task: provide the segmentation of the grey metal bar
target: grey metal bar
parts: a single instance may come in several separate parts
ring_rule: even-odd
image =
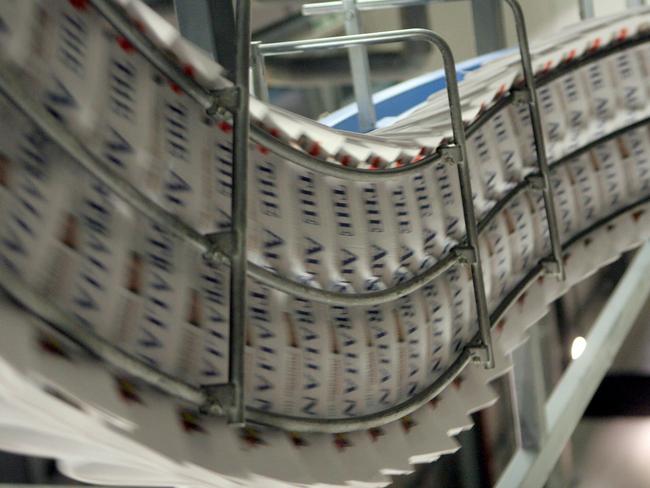
[[[471,270],[480,335],[480,340],[471,346],[475,353],[481,353],[487,367],[491,367],[493,363],[489,330],[490,325],[484,286],[478,241],[478,227],[474,213],[471,184],[466,156],[464,125],[462,119],[454,59],[450,48],[442,38],[433,32],[425,29],[409,29],[407,30],[345,36],[335,38],[315,39],[303,41],[264,44],[259,48],[263,54],[271,53],[276,55],[314,49],[334,49],[358,45],[369,45],[415,39],[423,40],[437,46],[442,54],[447,86],[454,138],[459,150],[458,170],[468,244],[472,251],[472,258],[469,264]],[[183,89],[188,88],[187,93],[206,109],[208,114],[212,113],[218,100],[208,95],[172,65],[153,47],[107,3],[96,0],[90,0],[95,7],[119,32],[127,37],[142,54],[174,81],[178,80],[179,86]],[[307,167],[311,165],[336,168],[335,175],[345,177],[355,172],[340,171],[342,167],[306,158],[300,164],[308,160]],[[300,296],[301,289],[298,283],[286,279],[285,287]],[[283,144],[268,135],[269,147],[287,148]],[[327,295],[323,290],[314,289],[312,293],[314,297]],[[360,171],[366,178],[378,172]],[[391,177],[394,171],[381,173],[384,177]],[[250,268],[255,274],[260,268]],[[260,275],[260,281],[264,282],[265,276]]]
[[[185,76],[147,41],[133,26],[122,17],[112,4],[98,0],[89,0],[98,11],[115,29],[123,35],[158,69],[175,82],[193,99],[209,113],[215,108],[215,97],[205,93],[204,89]],[[254,140],[273,150],[279,155],[296,164],[319,173],[350,180],[363,181],[392,178],[402,173],[422,170],[436,163],[438,156],[428,158],[412,165],[389,170],[370,171],[334,165],[315,159],[279,141],[258,127],[252,125],[251,130]],[[359,296],[344,294],[336,295],[325,290],[306,287],[297,282],[270,273],[258,266],[251,264],[248,273],[252,278],[296,296],[333,304],[335,299],[340,304],[376,304],[385,303],[395,298],[396,293],[390,289]],[[418,29],[344,37],[350,42],[356,42],[350,38],[363,38],[368,43],[381,43],[386,38],[396,38],[395,42],[430,34],[428,30]],[[402,284],[402,293],[406,290],[414,291],[430,281],[447,269],[450,263],[447,259],[421,277],[416,277]],[[271,55],[280,54],[282,49],[287,49],[285,43],[265,44]],[[219,249],[214,244],[211,249]],[[458,259],[454,255],[453,262]],[[311,42],[323,41],[316,39]],[[382,38],[376,39],[379,34]],[[280,51],[274,51],[279,47]],[[336,45],[331,48],[340,47]]]
[[[231,1],[211,0],[174,0],[174,7],[179,29],[182,35],[193,43],[212,55],[212,57],[232,75],[236,71],[235,54],[235,18]]]
[[[372,99],[372,88],[370,78],[370,71],[367,47],[362,45],[348,47],[348,53],[352,78],[354,93],[358,109],[359,127],[361,132],[367,132],[375,128],[376,121],[376,117],[374,105]],[[362,33],[361,24],[356,5],[358,0],[343,0],[344,10],[344,19],[345,31],[347,35],[354,35]]]
[[[247,420],[253,423],[276,427],[291,432],[312,432],[335,433],[358,431],[382,426],[390,422],[397,421],[419,409],[441,393],[470,362],[473,354],[466,348],[454,361],[444,373],[425,389],[411,397],[406,401],[379,412],[351,418],[308,418],[291,416],[249,408],[246,415]]]
[[[579,0],[579,12],[581,20],[594,17],[595,14],[593,0]]]
[[[251,64],[253,80],[253,91],[255,96],[260,100],[267,102],[269,101],[268,87],[265,80],[266,78],[266,70],[264,57],[260,51],[261,41],[253,41],[251,44]]]
[[[172,396],[198,406],[205,406],[205,396],[203,391],[154,368],[140,359],[125,352],[115,346],[107,340],[94,333],[87,325],[82,323],[74,316],[63,311],[46,297],[35,291],[24,281],[4,267],[0,267],[0,287],[10,296],[32,313],[54,327],[56,331],[71,339],[108,364],[167,393]],[[218,404],[211,402],[206,407],[209,412],[220,415],[226,412]]]
[[[373,10],[391,8],[398,8],[417,5],[422,5],[430,2],[432,0],[357,0],[357,10]],[[342,0],[334,1],[303,4],[302,9],[302,14],[306,16],[339,13],[344,11]]]
[[[502,11],[502,0],[472,0],[472,11],[476,51],[480,55],[496,51],[506,47],[505,31],[504,27]]]
[[[470,264],[480,335],[480,340],[472,346],[473,350],[481,355],[487,367],[493,367],[491,339],[489,331],[489,319],[478,242],[478,228],[474,212],[469,166],[467,156],[464,126],[461,113],[454,58],[449,47],[441,37],[431,31],[423,29],[409,29],[402,31],[395,31],[330,38],[262,44],[259,48],[264,55],[275,55],[309,51],[315,49],[336,49],[358,44],[362,45],[402,41],[409,39],[418,39],[426,41],[438,47],[442,55],[447,85],[447,92],[451,114],[452,129],[455,143],[460,153],[457,165],[468,244],[473,254]]]
[[[235,81],[238,91],[237,107],[233,112],[234,121],[233,136],[233,162],[231,212],[232,220],[232,241],[230,261],[231,270],[230,289],[230,340],[229,369],[230,383],[234,389],[232,408],[229,413],[229,422],[243,425],[245,420],[244,383],[244,357],[247,308],[247,254],[246,254],[248,162],[250,115],[249,110],[249,75],[251,27],[250,28],[251,0],[239,0],[237,4],[236,19],[237,32]]]
[[[4,94],[20,112],[32,120],[47,136],[58,144],[78,163],[89,173],[111,189],[115,194],[154,221],[164,224],[174,235],[191,243],[202,252],[209,252],[212,260],[218,263],[226,262],[228,257],[215,248],[213,239],[199,233],[192,227],[168,212],[141,192],[106,164],[94,155],[63,127],[58,120],[43,108],[32,95],[23,88],[23,80],[10,70],[1,70],[0,75],[0,92]]]
[[[530,52],[524,14],[518,0],[505,0],[511,9],[514,16],[522,65],[527,92],[529,109],[536,151],[538,167],[543,183],[543,193],[546,216],[549,229],[549,234],[553,261],[552,262],[553,267],[548,269],[552,271],[562,279],[564,278],[564,269],[561,251],[561,244],[553,195],[550,182],[550,172],[546,152],[541,119]]]
[[[360,306],[373,306],[391,302],[418,290],[455,265],[460,259],[462,249],[458,248],[447,255],[424,272],[397,285],[379,291],[351,294],[319,289],[297,282],[288,280],[281,276],[253,263],[249,263],[249,274],[254,276],[268,286],[291,295],[310,300],[331,305]]]
[[[529,450],[538,449],[543,443],[546,433],[546,419],[544,407],[546,402],[546,393],[544,379],[544,366],[541,354],[540,328],[544,325],[540,322],[529,329],[527,342],[511,353],[514,365],[513,370],[516,388],[516,392],[522,444],[522,448]]]

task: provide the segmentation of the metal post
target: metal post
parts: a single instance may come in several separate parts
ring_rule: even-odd
[[[357,103],[358,109],[359,128],[361,132],[367,132],[375,128],[376,121],[376,117],[374,105],[372,101],[372,89],[370,78],[369,62],[367,48],[365,45],[357,45],[348,47],[348,52],[354,92]],[[345,30],[347,35],[361,34],[361,25],[358,11],[356,5],[356,0],[343,0]]]
[[[251,64],[252,70],[254,95],[260,100],[268,102],[269,100],[268,86],[266,82],[266,78],[265,59],[260,49],[261,41],[255,41],[251,43]]]
[[[515,388],[518,408],[517,414],[520,423],[522,448],[526,450],[538,450],[546,437],[546,418],[545,414],[546,394],[544,378],[544,365],[541,355],[541,345],[539,328],[544,326],[543,322],[530,327],[528,340],[512,353]]]
[[[357,10],[374,10],[390,8],[398,8],[428,4],[432,0],[356,0]],[[341,0],[334,1],[313,3],[304,4],[302,8],[302,14],[306,16],[336,13],[340,13],[344,11],[344,7]]]
[[[593,0],[579,0],[579,11],[581,20],[594,17],[595,13],[594,14],[594,9]]]
[[[564,269],[560,236],[550,179],[550,172],[545,148],[545,144],[532,65],[524,14],[518,0],[505,0],[510,7],[514,16],[524,77],[526,85],[529,109],[537,157],[538,168],[542,179],[542,188],[551,244],[552,260],[547,262],[547,269],[557,275],[560,279],[564,279]]]
[[[506,47],[505,33],[503,20],[501,0],[472,0],[472,9],[476,51],[479,55],[499,50]]]
[[[235,70],[235,52],[234,45],[235,41],[234,16],[232,1],[208,0],[201,0],[183,1],[175,0],[174,4],[179,30],[184,37],[211,54],[214,59],[232,75]]]
[[[244,387],[244,360],[247,295],[246,281],[247,277],[246,237],[247,215],[247,184],[249,125],[249,73],[251,32],[250,27],[250,0],[239,0],[237,4],[236,19],[237,34],[235,82],[238,89],[237,107],[234,111],[233,148],[232,204],[232,252],[230,260],[231,269],[230,318],[230,349],[229,360],[230,382],[233,388],[233,401],[229,415],[229,422],[243,425],[245,418]]]

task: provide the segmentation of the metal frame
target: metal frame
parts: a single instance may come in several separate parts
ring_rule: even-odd
[[[0,276],[0,284],[9,285],[16,298],[64,333],[113,365],[151,383],[212,413],[227,412],[232,422],[240,423],[244,420],[242,390],[243,328],[245,317],[245,288],[246,264],[244,243],[246,211],[244,206],[235,207],[236,203],[245,197],[248,115],[247,73],[249,24],[249,6],[240,1],[237,21],[242,34],[236,87],[218,92],[208,92],[185,76],[138,32],[113,4],[99,0],[90,0],[91,4],[158,69],[175,82],[212,116],[222,106],[235,116],[235,169],[233,186],[241,185],[239,191],[233,198],[233,233],[202,236],[151,202],[134,188],[111,172],[58,124],[22,90],[18,79],[8,73],[0,73],[0,91],[78,162],[127,201],[148,215],[169,225],[180,236],[192,242],[206,252],[206,259],[214,262],[237,261],[238,274],[233,275],[233,293],[244,296],[233,303],[231,355],[231,376],[230,383],[214,390],[202,390],[182,383],[147,366],[86,330],[82,332],[76,323],[42,297],[21,286],[14,277]],[[455,144],[444,149],[446,157],[457,163],[468,235],[468,247],[462,248],[444,265],[451,266],[462,259],[468,260],[471,267],[479,320],[479,331],[473,343],[483,348],[488,364],[491,360],[490,339],[490,323],[495,323],[509,306],[545,268],[541,261],[502,302],[490,318],[487,313],[478,246],[479,226],[473,212],[468,164],[465,158],[465,134],[459,108],[459,98],[452,53],[444,41],[433,32],[421,29],[351,36],[335,39],[318,39],[299,43],[299,48],[333,48],[346,47],[353,43],[372,44],[417,38],[437,45],[444,56]],[[295,431],[339,432],[374,427],[407,415],[428,401],[449,384],[477,351],[467,347],[443,375],[417,395],[383,412],[350,419],[305,419],[247,409],[244,419]],[[322,173],[359,180],[383,179],[406,172],[415,172],[437,160],[433,158],[406,168],[373,172],[355,171],[310,158],[272,138],[266,146],[280,154],[290,153],[289,161]],[[429,275],[417,277],[411,288],[415,291],[446,269],[442,265]],[[315,300],[329,297],[318,290],[311,290],[309,298]],[[378,304],[388,301],[394,296],[392,291],[376,299]],[[294,284],[285,279],[286,292],[295,294]],[[362,295],[352,297],[350,305],[364,303]],[[288,49],[292,43],[276,43],[274,49]],[[519,191],[533,186],[529,180],[518,186]],[[629,210],[631,205],[597,224],[602,224],[623,211]],[[592,231],[595,226],[586,230],[567,245]],[[253,132],[253,140],[264,134],[259,129]]]
[[[372,97],[373,92],[370,79],[370,71],[368,54],[366,46],[362,45],[350,46],[348,50],[349,62],[351,70],[354,94],[358,105],[359,127],[361,132],[367,132],[375,128],[376,122],[376,114]],[[342,0],[344,7],[344,23],[346,35],[354,35],[362,33],[361,22],[360,16],[356,6],[358,0]]]
[[[543,194],[552,253],[546,265],[548,271],[563,279],[564,273],[556,211],[550,185],[550,178],[542,125],[529,46],[525,16],[518,0],[504,0],[511,10],[514,18],[526,90],[519,93],[518,102],[528,104],[536,151],[538,168],[541,179],[539,187]],[[352,48],[353,39],[347,36],[321,39],[263,44],[256,42],[254,50],[253,73],[255,92],[261,99],[268,100],[268,91],[265,81],[265,57],[301,53],[313,50],[346,47]],[[343,11],[347,17],[360,8],[375,9],[395,8],[409,5],[427,3],[427,0],[384,0],[360,1],[351,6],[347,0],[339,2],[329,2],[303,5],[303,15],[311,15]],[[362,66],[351,62],[351,68],[355,85],[355,95],[357,99],[359,118],[369,119],[368,97],[360,98],[357,87],[365,75],[367,91],[371,89],[367,80],[368,74],[363,72]],[[366,40],[360,38],[354,44],[365,44]],[[446,74],[452,68],[444,64]],[[454,108],[450,101],[450,109],[452,113],[452,124]],[[367,52],[364,60],[367,66]],[[374,36],[377,34],[368,34],[365,36]]]
[[[527,92],[527,99],[533,132],[538,167],[542,180],[542,189],[551,245],[552,258],[547,269],[564,280],[564,272],[560,239],[556,213],[550,182],[550,174],[544,139],[543,131],[535,83],[535,77],[532,67],[531,57],[524,14],[520,4],[517,0],[504,0],[512,10],[515,21],[521,60]]]
[[[204,258],[211,263],[222,264],[228,260],[231,270],[230,283],[231,289],[230,312],[229,375],[228,384],[210,386],[203,389],[201,406],[205,410],[223,410],[232,424],[243,424],[245,415],[244,394],[244,360],[246,309],[247,294],[246,289],[247,263],[246,252],[247,200],[246,196],[248,163],[249,115],[250,10],[250,0],[239,0],[237,4],[235,24],[237,32],[236,49],[235,86],[210,94],[183,74],[180,70],[162,56],[145,57],[159,70],[173,80],[211,116],[224,109],[231,113],[234,119],[233,142],[232,208],[231,212],[232,226],[231,231],[203,236],[149,200],[136,189],[118,177],[100,161],[74,140],[70,141],[80,152],[82,165],[101,181],[110,183],[109,187],[129,203],[136,202],[145,210],[169,225],[176,234],[190,241],[204,251]],[[118,7],[102,0],[90,0],[90,4],[119,32],[123,33],[141,53],[155,52],[155,48],[143,35],[133,35],[137,30],[121,12]],[[58,137],[71,139],[64,130],[48,121],[50,134],[58,133],[54,140],[59,141]],[[32,117],[35,112],[32,106],[25,115]]]
[[[249,105],[249,75],[251,28],[250,24],[251,10],[251,0],[238,0],[236,10],[236,29],[235,84],[237,91],[237,104],[231,111],[234,115],[231,213],[232,226],[231,231],[232,238],[230,260],[230,314],[229,383],[233,390],[229,397],[232,402],[228,416],[230,423],[245,424],[244,375],[245,340],[247,307],[247,254],[246,250],[247,214],[248,149],[250,120]],[[218,388],[216,392],[219,398]]]
[[[449,102],[454,143],[444,147],[444,159],[457,165],[467,237],[467,248],[458,249],[452,258],[452,262],[465,262],[470,265],[480,334],[476,341],[469,345],[475,356],[481,359],[488,368],[493,367],[489,317],[478,244],[478,227],[474,211],[471,183],[466,147],[465,133],[453,55],[447,43],[434,32],[423,29],[406,29],[406,30],[354,35],[301,41],[283,42],[256,45],[255,55],[261,55],[257,62],[266,56],[304,52],[317,49],[336,49],[412,40],[425,41],[437,47],[442,54]],[[446,262],[426,274],[426,280],[418,276],[398,288],[393,288],[369,294],[347,295],[309,287],[276,275],[258,266],[250,264],[251,275],[262,282],[291,294],[304,297],[307,292],[312,300],[343,304],[349,300],[353,306],[362,304],[366,295],[379,299],[378,303],[383,303],[399,297],[407,288],[415,290],[423,286],[448,268]],[[353,175],[362,180],[390,178],[404,171],[386,170],[379,172],[370,172],[363,170],[349,171],[347,167],[337,166],[307,157],[295,162],[293,157],[281,153],[290,161],[321,173],[346,178]],[[262,143],[272,150],[280,145],[285,149],[289,148],[266,133]],[[109,19],[116,29],[129,38],[140,34],[132,31],[122,31],[115,21]],[[158,52],[142,53],[156,59],[155,65],[165,66],[164,60],[159,59]],[[209,104],[203,96],[198,101],[204,106],[212,107],[214,101]],[[178,69],[164,73],[170,76],[178,76]],[[144,44],[144,40],[140,38],[138,44]],[[213,108],[208,108],[208,114],[212,113]],[[196,93],[197,87],[193,87],[192,93]],[[409,173],[415,170],[412,166]]]
[[[231,80],[238,65],[235,58],[238,51],[235,47],[237,37],[235,30],[235,15],[232,1],[197,0],[189,1],[173,0],[173,3],[179,30],[184,37],[210,54],[227,72]]]
[[[171,395],[195,405],[205,413],[222,414],[226,411],[217,397],[208,395],[206,391],[186,384],[177,379],[156,370],[104,340],[54,305],[46,298],[34,292],[20,280],[6,272],[0,272],[0,283],[14,298],[53,326],[57,330],[109,364],[151,384]],[[246,408],[246,421],[278,427],[291,431],[315,431],[335,433],[377,427],[413,412],[439,394],[471,360],[471,352],[466,348],[461,354],[437,380],[417,395],[386,411],[355,418],[329,419],[310,419],[287,416]],[[56,123],[47,112],[30,100],[29,95],[7,78],[8,73],[0,73],[0,89],[25,115],[29,117],[77,161],[90,157],[87,153],[79,152],[82,146]],[[495,325],[505,312],[543,272],[544,268],[540,261],[502,301],[490,317],[490,322]],[[564,248],[568,248],[601,226],[637,206],[650,201],[649,197],[623,208],[585,230],[566,243]],[[593,146],[617,137],[624,131],[650,122],[649,118],[595,141],[581,151],[587,150]],[[482,220],[480,228],[484,230],[496,213],[491,213]],[[524,181],[511,194],[516,194],[530,187],[529,181]],[[572,159],[578,151],[557,162],[554,166],[564,164]]]

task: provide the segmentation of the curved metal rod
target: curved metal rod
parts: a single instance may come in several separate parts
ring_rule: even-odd
[[[221,262],[228,261],[229,257],[215,249],[213,242],[210,238],[199,233],[192,227],[163,208],[136,188],[124,178],[88,150],[77,138],[70,134],[60,122],[35,101],[34,97],[25,91],[22,80],[10,69],[2,69],[0,73],[0,92],[20,112],[29,119],[53,141],[57,143],[72,159],[109,188],[117,195],[148,217],[157,222],[164,224],[174,235],[191,243],[202,252],[209,252],[214,262]]]
[[[330,305],[355,306],[372,306],[379,305],[393,301],[418,290],[455,265],[460,259],[460,254],[457,247],[425,271],[403,282],[383,290],[354,294],[330,291],[317,288],[287,279],[272,272],[261,266],[251,263],[249,265],[250,274],[255,275],[256,279],[263,277],[260,281],[267,285],[285,293],[309,300]]]
[[[438,162],[442,156],[438,153],[429,155],[417,162],[395,168],[371,170],[339,165],[323,160],[315,158],[293,147],[283,143],[258,126],[252,125],[251,130],[251,138],[256,142],[269,149],[275,154],[290,162],[315,173],[351,181],[368,182],[381,181],[405,175],[412,175],[420,171],[424,171]]]
[[[302,152],[279,141],[258,127],[252,125],[251,130],[252,138],[288,160],[305,168],[319,173],[350,180],[365,181],[388,178],[404,173],[416,172],[424,169],[438,161],[439,155],[431,155],[426,159],[411,165],[385,170],[368,171],[356,168],[338,166],[322,160],[314,159]],[[178,67],[171,62],[151,44],[149,40],[132,26],[119,11],[117,7],[98,0],[90,0],[94,7],[156,67],[173,80],[203,107],[207,110],[214,108],[214,96],[207,93],[205,89],[179,71]],[[328,303],[335,299],[341,304],[355,304],[356,298],[348,293],[336,295],[321,289],[309,288],[294,281],[273,274],[252,263],[249,268],[249,276],[261,282],[298,296]],[[307,48],[314,46],[329,48],[347,46],[346,42],[353,42],[348,35],[347,41],[320,39],[295,43],[280,43],[268,44],[266,49],[278,53],[287,51],[288,46]],[[390,288],[366,297],[369,303],[380,303],[388,301],[394,296]],[[405,39],[412,35],[429,37],[433,33],[422,29],[412,29],[399,32],[396,41]],[[369,34],[364,35],[367,43],[384,42],[385,38],[396,35],[396,33],[381,33],[385,36],[380,40]],[[415,276],[410,284],[417,282],[425,284],[437,276],[429,273],[427,282]],[[522,53],[522,62],[529,58],[529,49],[524,49]],[[525,32],[522,32],[523,46],[528,47]],[[448,71],[455,79],[455,70],[447,66]],[[448,91],[451,100],[455,94]],[[448,86],[455,87],[448,80]],[[483,293],[478,293],[478,301]],[[366,294],[356,295],[361,298]],[[522,11],[515,9],[515,13]],[[552,227],[550,219],[548,224]],[[475,267],[480,272],[480,267]]]
[[[412,413],[433,399],[451,384],[451,383],[471,360],[471,353],[466,348],[452,363],[444,373],[425,389],[405,401],[386,410],[353,418],[333,418],[317,419],[305,418],[267,412],[247,407],[246,421],[261,424],[294,432],[312,432],[337,433],[376,428],[391,422],[396,421]],[[509,308],[528,288],[537,278],[543,275],[545,266],[542,260],[522,278],[518,284],[502,300],[490,316],[491,323],[495,325],[501,320]],[[650,195],[620,209],[583,230],[565,243],[562,247],[564,252],[599,228],[605,225],[625,213],[650,202]]]
[[[477,224],[474,211],[473,198],[464,124],[462,118],[461,106],[454,58],[451,49],[444,39],[432,31],[424,29],[407,29],[400,31],[392,31],[327,38],[262,44],[258,49],[263,56],[298,53],[318,49],[323,50],[345,48],[362,45],[370,45],[415,40],[425,41],[435,46],[441,52],[447,88],[447,95],[450,109],[453,137],[459,156],[455,161],[458,173],[465,226],[467,235],[467,243],[473,255],[469,262],[472,278],[480,336],[478,341],[472,344],[473,349],[481,355],[487,367],[493,367],[491,340],[489,329],[489,317],[480,255]],[[392,169],[383,174],[392,177]],[[414,168],[409,166],[408,171],[413,172]]]
[[[40,293],[36,292],[25,281],[9,271],[3,265],[0,269],[0,286],[6,294],[31,313],[40,318],[56,331],[81,347],[95,357],[100,359],[117,370],[127,373],[174,397],[199,407],[208,404],[205,392],[151,366],[139,358],[124,351],[94,332],[85,324],[71,314],[66,312]],[[210,403],[211,413],[218,415],[226,413],[218,404]]]
[[[175,397],[180,398],[197,406],[207,413],[223,414],[224,410],[207,392],[176,379],[151,367],[100,337],[40,294],[35,292],[16,276],[0,269],[0,286],[25,307],[52,325],[57,330],[112,366],[147,382]],[[467,348],[437,380],[419,394],[386,411],[356,418],[330,419],[323,420],[298,418],[247,409],[246,418],[252,421],[276,426],[295,431],[312,431],[341,432],[363,428],[372,428],[412,412],[432,398],[449,384],[468,362],[473,352]],[[497,322],[510,304],[524,291],[526,287],[544,269],[540,262],[502,301],[489,319],[492,324]],[[615,212],[584,230],[565,244],[565,249],[595,229],[634,207],[650,202],[650,197],[646,197]],[[622,133],[648,122],[648,118],[592,142],[585,147],[589,148],[617,137]],[[564,164],[585,148],[565,156],[552,166]],[[76,146],[73,138],[71,144],[63,149],[76,151],[84,149]],[[69,142],[67,136],[62,139],[54,139],[58,142]],[[1,73],[0,80],[5,79],[6,73]],[[523,182],[520,191],[529,183]],[[493,218],[496,213],[490,213],[488,218]],[[29,108],[28,104],[21,109]],[[27,117],[33,114],[26,112]]]
[[[206,413],[218,415],[223,414],[223,408],[213,403],[203,390],[187,384],[155,369],[118,348],[106,340],[98,336],[70,315],[64,312],[41,294],[34,291],[19,278],[0,268],[0,287],[29,311],[40,317],[56,330],[95,356],[100,358],[112,366],[148,383],[172,396],[188,402],[198,407],[210,406]],[[437,380],[413,397],[384,411],[353,418],[310,419],[270,413],[246,407],[246,420],[295,432],[318,432],[337,433],[379,427],[388,422],[395,421],[413,412],[434,398],[450,384],[471,359],[471,354],[466,348]],[[507,294],[490,316],[491,323],[496,324],[533,281],[544,272],[541,261]],[[564,244],[562,249],[567,250],[597,229],[637,207],[650,203],[650,196],[646,196],[601,219],[579,233]]]
[[[547,156],[535,82],[535,76],[533,72],[525,19],[519,0],[504,0],[512,10],[515,21],[521,60],[527,91],[529,109],[539,172],[543,182],[542,190],[549,233],[554,269],[554,273],[562,279],[564,278],[564,269],[559,228],[553,194],[551,190],[549,166]]]
[[[231,217],[230,291],[229,383],[233,389],[228,414],[229,423],[243,424],[245,420],[244,377],[245,340],[247,317],[247,272],[248,262],[246,245],[247,226],[248,222],[247,207],[250,114],[249,109],[249,71],[251,28],[251,0],[238,0],[236,12],[236,58],[235,79],[238,89],[237,107],[234,111],[232,180]]]
[[[219,105],[219,93],[211,93],[197,82],[183,73],[180,68],[155,47],[121,12],[119,6],[104,0],[89,0],[90,4],[124,37],[158,70],[177,85],[206,111],[212,114]],[[304,168],[324,175],[358,181],[373,181],[392,178],[400,174],[412,174],[432,165],[440,157],[437,153],[408,166],[370,171],[362,169],[337,165],[327,161],[311,157],[307,153],[295,148],[272,136],[258,126],[252,125],[250,129],[251,139],[278,155]],[[393,34],[398,36],[393,43],[413,38],[425,39],[431,31],[423,29],[407,29],[402,31],[392,31],[381,33],[387,35],[381,40],[373,43],[387,42],[384,38]],[[361,36],[372,36],[378,34],[363,34],[354,36],[341,36],[345,38],[357,38]],[[315,39],[310,42],[324,41],[321,39]]]

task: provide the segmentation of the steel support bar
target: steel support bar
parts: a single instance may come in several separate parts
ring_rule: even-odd
[[[184,37],[210,54],[219,64],[225,68],[230,75],[234,74],[236,70],[235,53],[237,52],[235,48],[235,19],[232,1],[216,0],[174,0],[174,6],[179,30]]]
[[[476,53],[480,55],[500,50],[506,47],[506,43],[502,9],[502,0],[472,0],[472,7],[473,23],[475,38]]]
[[[184,74],[139,32],[115,5],[97,0],[90,0],[91,4],[114,28],[128,39],[141,54],[193,99],[211,115],[215,112],[219,96],[206,90]],[[253,139],[288,160],[303,167],[326,175],[358,181],[364,181],[390,179],[402,173],[419,171],[434,164],[438,158],[437,154],[412,165],[388,170],[379,170],[370,172],[356,168],[350,168],[334,165],[310,157],[277,140],[261,129],[255,126],[251,128]],[[301,49],[324,48],[339,48],[360,43],[365,44],[379,44],[385,42],[399,42],[412,39],[420,39],[436,44],[439,37],[430,31],[423,29],[408,29],[409,30],[383,32],[375,34],[364,34],[333,39],[318,39],[296,43],[278,43],[265,45],[270,55],[297,52]],[[258,266],[250,265],[250,276],[266,284],[274,284],[279,281],[283,283],[283,289],[297,296],[327,302],[335,298],[325,290],[310,289],[308,296],[301,284],[282,277],[271,277]],[[380,303],[388,302],[394,294],[391,290],[384,290],[372,299]],[[403,284],[409,286],[418,282],[417,289],[437,276],[430,273],[427,282],[420,276],[414,278],[413,283]],[[452,112],[452,120],[455,116],[458,120],[456,127],[462,126],[457,103],[456,112]],[[341,297],[341,303],[345,303],[351,296]],[[458,100],[457,85],[454,81],[456,99]],[[483,320],[482,333],[487,329]],[[479,324],[482,316],[479,311]]]
[[[269,96],[268,87],[266,81],[266,67],[264,57],[260,50],[261,41],[253,41],[251,44],[251,65],[253,94],[260,100],[267,102],[269,101]]]
[[[593,0],[579,0],[579,10],[580,18],[583,20],[594,17],[595,15]]]
[[[511,9],[514,16],[524,78],[528,95],[529,110],[534,139],[538,167],[543,183],[542,189],[550,239],[553,268],[548,268],[561,279],[564,279],[564,270],[559,229],[550,180],[550,171],[546,151],[543,131],[532,64],[525,19],[522,8],[517,0],[505,0]]]
[[[518,410],[517,414],[521,435],[521,447],[525,449],[537,449],[542,445],[546,435],[546,419],[545,412],[546,394],[544,378],[544,365],[541,353],[541,345],[539,328],[544,326],[543,323],[538,323],[529,329],[528,340],[512,353],[514,382]]]
[[[451,50],[446,41],[432,31],[421,29],[407,29],[409,30],[354,35],[320,39],[262,44],[260,49],[264,55],[276,55],[310,51],[317,49],[329,49],[346,48],[350,46],[397,42],[414,39],[428,42],[438,48],[442,55],[447,87],[447,93],[451,115],[451,122],[455,146],[451,146],[458,151],[459,157],[455,162],[457,166],[468,246],[473,250],[474,258],[469,264],[471,272],[479,330],[479,341],[471,346],[488,368],[493,367],[492,350],[488,309],[480,257],[478,227],[474,211],[469,163],[467,159],[466,140],[454,59]]]
[[[370,71],[367,47],[362,45],[348,47],[348,52],[354,93],[358,109],[359,127],[361,132],[367,132],[375,128],[376,120],[376,115],[374,105],[372,99],[372,88],[370,78]],[[347,35],[354,35],[362,33],[360,18],[357,9],[357,0],[343,0],[344,8],[344,19],[345,31]]]
[[[244,369],[245,335],[247,311],[247,254],[246,249],[247,213],[248,159],[250,116],[249,111],[249,74],[251,29],[250,25],[251,7],[251,0],[239,0],[237,4],[236,17],[236,57],[235,84],[238,89],[238,105],[233,112],[234,123],[233,132],[233,162],[231,207],[232,229],[232,253],[230,257],[230,332],[229,375],[232,388],[233,401],[229,414],[229,422],[243,425],[245,419],[244,386]]]
[[[392,8],[400,8],[404,7],[422,5],[430,3],[433,0],[357,0],[357,10],[374,10]],[[307,3],[302,6],[302,14],[306,16],[339,13],[344,12],[344,6],[342,0],[335,1],[312,3]]]
[[[586,338],[587,346],[583,354],[570,364],[546,404],[547,437],[538,450],[520,450],[513,458],[496,486],[500,488],[520,487],[525,488],[541,488],[546,482],[564,447],[571,436],[596,390],[612,363],[623,342],[645,306],[650,295],[650,280],[646,279],[650,271],[650,243],[646,243],[636,255],[597,319]]]

